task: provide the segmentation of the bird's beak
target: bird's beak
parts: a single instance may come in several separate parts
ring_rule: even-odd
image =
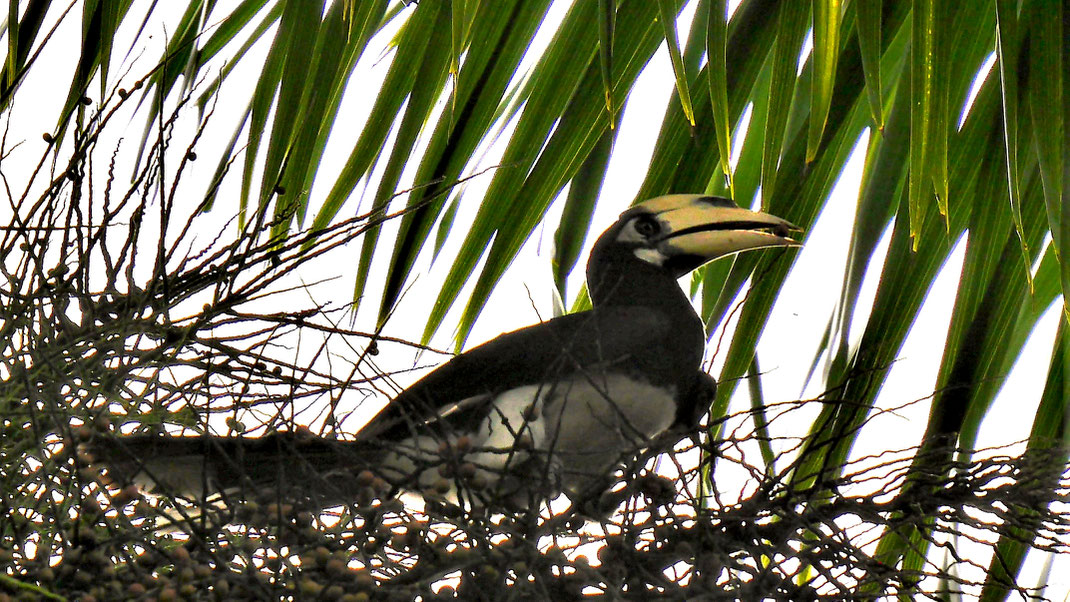
[[[640,205],[654,214],[661,223],[661,234],[657,243],[659,250],[668,257],[690,256],[703,259],[702,263],[724,256],[743,251],[771,247],[799,247],[802,243],[789,237],[792,232],[801,232],[801,228],[785,220],[770,214],[752,211],[738,207],[730,199],[696,195],[669,195],[646,201]]]

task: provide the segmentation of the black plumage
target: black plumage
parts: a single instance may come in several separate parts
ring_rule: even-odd
[[[602,483],[622,457],[643,449],[664,432],[694,427],[714,395],[715,383],[701,368],[705,336],[703,325],[676,279],[715,258],[742,250],[799,245],[786,235],[796,227],[771,215],[739,209],[729,199],[671,194],[631,207],[594,245],[586,272],[593,309],[507,333],[451,359],[398,395],[350,441],[331,440],[298,433],[280,433],[258,438],[140,436],[102,439],[94,443],[94,454],[122,481],[140,475],[194,498],[215,490],[242,499],[263,491],[304,497],[319,507],[352,501],[364,485],[354,477],[367,469],[396,489],[440,489],[445,481],[452,495],[468,492],[478,503],[507,500],[523,505],[543,500],[560,490],[572,493]]]

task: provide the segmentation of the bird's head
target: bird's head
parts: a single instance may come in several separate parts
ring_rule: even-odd
[[[623,213],[617,223],[604,233],[594,245],[588,267],[588,280],[590,284],[606,281],[607,271],[634,270],[647,273],[660,272],[676,279],[715,259],[743,251],[773,247],[794,247],[803,244],[789,235],[802,230],[786,220],[766,213],[740,208],[730,199],[709,196],[676,194],[658,197],[633,206]]]

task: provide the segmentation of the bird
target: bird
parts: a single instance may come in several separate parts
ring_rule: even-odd
[[[573,499],[604,488],[627,457],[647,449],[659,438],[695,428],[715,396],[716,382],[701,366],[707,338],[704,325],[678,280],[710,261],[744,251],[802,246],[792,235],[802,229],[772,214],[742,208],[729,198],[673,193],[630,206],[593,244],[586,273],[592,309],[561,316],[501,335],[450,359],[401,392],[350,439],[314,436],[307,428],[260,436],[100,435],[90,444],[88,456],[116,483],[132,483],[192,499],[215,495],[241,501],[264,493],[297,498],[316,509],[352,503],[372,486],[390,496],[402,491],[437,494],[472,504],[529,508],[563,493]]]

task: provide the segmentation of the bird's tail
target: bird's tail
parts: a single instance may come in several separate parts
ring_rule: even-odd
[[[279,432],[262,437],[176,436],[141,435],[127,436],[98,436],[81,446],[80,455],[102,471],[102,478],[118,487],[133,484],[146,491],[197,501],[222,498],[227,501],[266,500],[278,497],[303,500],[312,506],[320,508],[352,502],[373,484],[360,476],[376,466],[383,453],[367,443],[315,437],[306,432]]]

